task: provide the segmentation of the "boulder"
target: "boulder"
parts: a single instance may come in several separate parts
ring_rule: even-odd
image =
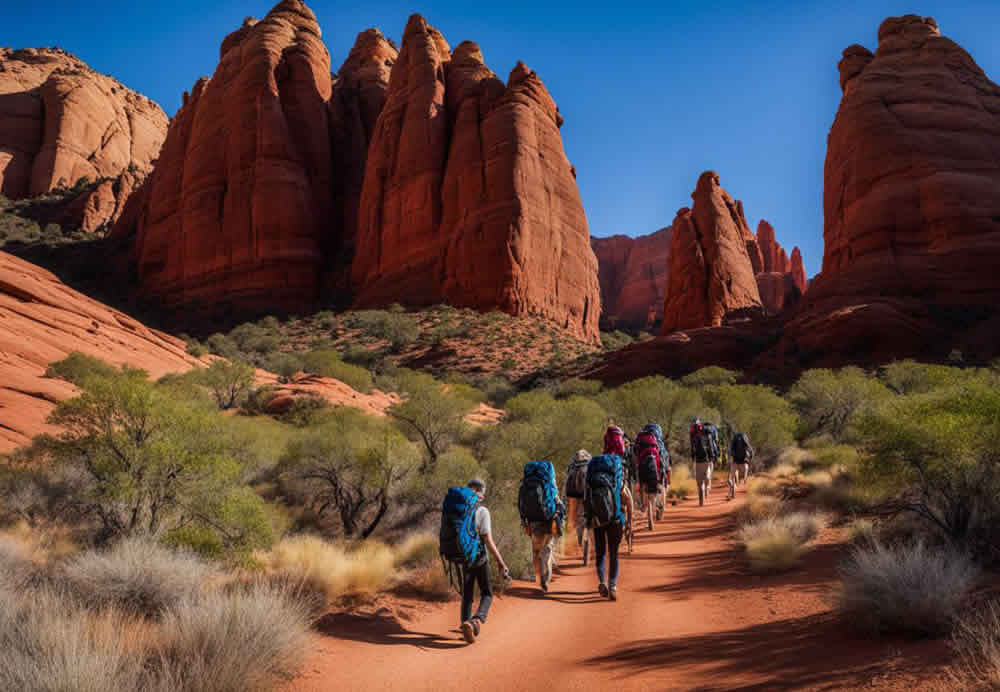
[[[668,334],[677,330],[709,326],[721,326],[725,320],[762,315],[762,305],[743,229],[742,205],[738,206],[721,186],[718,174],[707,170],[700,177],[693,193],[693,207],[680,209],[672,225],[668,278],[662,332]]]
[[[616,235],[604,238],[591,238],[591,245],[598,260],[602,308],[601,323],[611,329],[622,327],[647,329],[662,319],[668,273],[671,230],[669,226],[650,234],[634,237]]]

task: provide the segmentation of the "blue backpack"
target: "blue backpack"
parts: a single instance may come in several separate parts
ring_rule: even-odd
[[[625,518],[621,505],[621,493],[623,477],[622,459],[614,454],[603,454],[592,458],[587,470],[587,493],[586,502],[589,509],[589,514],[595,527],[605,527],[617,520],[623,527]]]
[[[545,522],[552,521],[556,516],[558,509],[558,498],[559,494],[554,467],[550,461],[531,461],[524,466],[524,476],[520,487],[518,499],[518,506],[521,519],[525,522]]]
[[[479,503],[479,498],[475,491],[469,488],[454,488],[449,489],[443,503],[441,525],[439,537],[439,550],[443,560],[457,565],[468,566],[476,565],[484,554],[483,545],[475,525],[475,516]]]

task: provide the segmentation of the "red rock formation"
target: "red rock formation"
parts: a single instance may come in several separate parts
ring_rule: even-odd
[[[417,14],[407,24],[398,60],[392,72],[387,99],[370,146],[361,201],[359,228],[352,274],[358,306],[380,305],[394,301],[417,305],[443,301],[459,306],[545,316],[582,338],[597,340],[600,302],[597,268],[573,171],[563,151],[559,130],[563,118],[538,76],[519,62],[505,85],[486,67],[477,45],[466,41],[451,54],[446,40]]]
[[[625,235],[617,235],[604,238],[591,238],[591,244],[598,261],[602,308],[601,322],[610,328],[621,327],[647,328],[662,319],[669,261],[670,239],[670,226],[649,234],[633,238]]]
[[[227,309],[261,311],[302,310],[315,304],[324,257],[321,249],[332,214],[332,161],[328,124],[331,78],[329,58],[313,13],[299,0],[283,0],[261,22],[250,20],[223,41],[220,62],[212,79],[199,79],[172,121],[160,158],[135,209],[129,209],[112,233],[118,238],[133,236],[136,268],[143,296],[189,313]]]
[[[1000,284],[1000,156],[1000,90],[959,45],[941,35],[934,19],[908,15],[886,19],[878,30],[879,45],[874,55],[856,44],[845,50],[839,66],[843,98],[829,134],[824,183],[824,256],[822,273],[810,288],[810,296],[913,296],[939,303],[996,305]]]
[[[801,297],[802,292],[797,285],[793,273],[775,272],[756,274],[756,280],[765,314],[770,315],[776,315],[796,304]]]
[[[797,245],[793,249],[790,262],[791,266],[791,272],[794,282],[800,293],[805,293],[807,286],[807,279],[804,267],[801,253]]]
[[[54,430],[44,422],[54,404],[73,395],[76,389],[63,380],[44,378],[48,364],[76,351],[116,364],[125,363],[146,370],[155,378],[168,372],[189,370],[197,361],[186,353],[183,341],[148,328],[125,314],[111,309],[69,288],[46,270],[0,251],[0,454],[27,443],[33,435]]]
[[[693,195],[693,209],[681,208],[672,226],[667,293],[665,303],[662,333],[667,334],[680,329],[720,325],[728,318],[761,314],[761,300],[747,248],[745,235],[740,226],[741,210],[720,185],[718,174],[707,170],[700,177]]]
[[[74,186],[81,178],[102,182],[98,190],[88,190],[86,199],[76,199],[63,214],[63,222],[92,231],[116,220],[131,190],[149,171],[167,132],[167,117],[155,102],[124,87],[112,78],[95,72],[78,58],[58,49],[0,49],[0,194],[16,199],[40,195],[54,189]]]

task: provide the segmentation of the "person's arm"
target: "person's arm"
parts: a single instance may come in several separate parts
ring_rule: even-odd
[[[500,553],[496,545],[492,536],[492,531],[483,536],[484,541],[488,550],[496,560],[501,573],[505,576],[509,576],[509,570]]]

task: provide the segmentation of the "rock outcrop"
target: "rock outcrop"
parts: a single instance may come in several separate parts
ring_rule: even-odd
[[[623,327],[646,329],[662,319],[668,273],[671,227],[666,227],[650,234],[634,237],[622,235],[591,239],[591,244],[598,261],[602,308],[601,323],[611,329]]]
[[[734,318],[759,316],[762,312],[761,300],[748,250],[741,205],[737,205],[720,185],[718,173],[706,171],[700,177],[693,193],[693,207],[680,209],[672,225],[668,279],[662,333],[667,334],[682,329],[722,325],[724,321]]]
[[[407,24],[399,57],[392,72],[387,99],[370,146],[361,201],[359,228],[352,274],[357,306],[373,306],[395,301],[418,305],[444,301],[459,306],[545,316],[579,337],[597,340],[600,303],[597,267],[573,170],[563,151],[559,129],[563,118],[537,74],[519,62],[504,84],[485,64],[477,44],[462,42],[452,53],[444,37],[417,14]]]
[[[0,251],[0,454],[24,444],[37,434],[54,430],[44,422],[55,403],[74,395],[75,389],[66,381],[44,377],[47,365],[76,351],[116,364],[126,364],[146,370],[154,377],[191,368],[197,361],[188,355],[183,341],[146,327],[134,319],[70,289],[45,269]]]
[[[15,199],[38,196],[58,188],[73,188],[82,178],[99,184],[78,195],[64,213],[63,223],[93,231],[117,220],[129,194],[153,166],[167,129],[167,117],[158,105],[110,77],[95,72],[75,56],[55,48],[13,50],[0,47],[0,194]]]
[[[996,304],[1000,280],[1000,144],[1000,88],[990,80],[963,48],[941,35],[934,19],[908,15],[886,19],[878,29],[878,48],[874,54],[858,45],[847,47],[839,64],[843,97],[829,134],[824,180],[824,255],[821,275],[809,289],[815,298],[838,296],[907,296],[950,305]]]
[[[505,86],[485,65],[477,45],[467,41],[452,51],[442,35],[417,14],[409,19],[400,54],[376,29],[363,32],[335,77],[315,17],[301,0],[283,0],[260,22],[250,20],[223,41],[219,66],[211,79],[200,79],[173,120],[154,174],[124,212],[112,235],[126,247],[143,295],[193,319],[203,314],[308,310],[320,301],[378,308],[396,302],[414,306],[435,303],[542,316],[591,341],[597,341],[600,304],[597,269],[573,171],[561,147],[559,111],[537,75],[519,62]]]

